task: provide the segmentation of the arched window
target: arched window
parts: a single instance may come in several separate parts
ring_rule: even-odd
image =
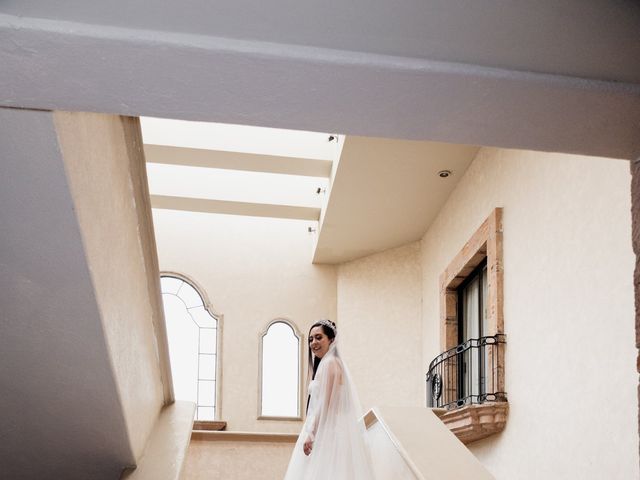
[[[301,337],[293,324],[286,320],[279,319],[271,322],[261,336],[261,353],[260,357],[261,363],[259,411],[259,418],[275,418],[300,419],[301,349]]]
[[[196,420],[215,420],[218,388],[218,331],[220,316],[212,312],[204,298],[192,282],[179,274],[161,274],[161,286],[167,331],[175,397],[178,400],[192,401],[196,403]]]

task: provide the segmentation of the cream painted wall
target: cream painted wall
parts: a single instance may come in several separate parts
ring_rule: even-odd
[[[311,241],[304,222],[154,210],[161,269],[188,274],[206,290],[216,310],[224,315],[222,416],[232,430],[298,432],[300,422],[257,421],[258,335],[270,319],[285,316],[304,331],[319,317],[336,318],[341,332],[342,350],[366,408],[375,404],[424,405],[424,367],[439,351],[439,275],[493,208],[504,206],[505,321],[507,337],[507,387],[511,409],[506,430],[493,438],[470,445],[471,450],[498,479],[638,478],[638,451],[633,332],[632,253],[630,243],[629,163],[606,159],[506,150],[482,149],[421,241],[334,267],[310,265]],[[216,462],[214,444],[197,446],[199,462]],[[268,467],[279,468],[282,458]]]
[[[420,241],[343,264],[338,267],[338,326],[340,334],[341,349],[359,393],[364,410],[376,405],[417,406],[422,405],[424,373],[421,367],[421,284]]]
[[[159,298],[150,297],[150,282],[157,282],[156,273],[149,269],[149,255],[153,255],[146,237],[151,222],[150,213],[139,200],[145,179],[140,177],[144,160],[141,149],[141,138],[137,119],[98,114],[56,112],[55,117],[56,129],[64,156],[65,167],[76,209],[88,263],[130,439],[136,459],[140,457],[164,401],[154,324],[159,312]]]
[[[283,478],[294,446],[293,443],[260,442],[240,441],[220,441],[192,440],[188,450],[182,475],[181,480],[205,480],[218,479],[241,480],[277,480]]]
[[[638,468],[637,401],[634,340],[634,307],[632,283],[634,260],[631,247],[629,167],[628,162],[588,157],[483,148],[422,240],[424,357],[424,366],[438,353],[438,276],[494,207],[504,207],[504,316],[508,342],[506,358],[506,386],[511,407],[505,432],[469,447],[498,479],[620,479],[640,478]]]
[[[336,318],[336,267],[311,265],[312,239],[307,230],[309,222],[251,217],[244,217],[163,210],[154,210],[154,220],[161,270],[184,274],[196,281],[206,292],[215,310],[224,315],[222,339],[222,384],[221,419],[228,422],[228,430],[266,432],[270,431],[297,433],[301,427],[301,421],[258,420],[259,335],[270,321],[276,318],[285,318],[296,324],[305,339],[310,325],[319,318]]]

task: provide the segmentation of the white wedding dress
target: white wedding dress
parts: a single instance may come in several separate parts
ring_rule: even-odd
[[[334,341],[320,363],[315,378],[309,385],[310,400],[307,417],[293,452],[284,480],[375,480],[372,469],[369,451],[365,443],[363,422],[359,418],[361,413],[356,393],[347,370],[338,353],[336,340]],[[303,446],[308,437],[313,439],[313,447],[310,456],[304,455]]]

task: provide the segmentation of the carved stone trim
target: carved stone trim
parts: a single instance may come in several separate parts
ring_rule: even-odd
[[[457,346],[457,294],[456,289],[482,261],[487,260],[487,264],[489,287],[488,323],[489,327],[487,335],[504,334],[503,301],[503,245],[502,208],[495,208],[450,263],[440,277],[441,335],[441,352]]]
[[[445,351],[456,346],[458,342],[457,293],[456,289],[466,278],[482,261],[487,260],[488,280],[488,310],[487,314],[488,330],[487,335],[504,334],[503,298],[503,285],[504,281],[503,264],[503,243],[502,208],[495,208],[451,262],[440,276],[440,309],[441,351]],[[490,364],[495,365],[494,370],[488,379],[490,390],[497,392],[505,392],[504,349],[499,349],[497,359],[490,358]]]
[[[445,351],[456,346],[458,342],[458,297],[456,289],[486,258],[487,264],[488,286],[487,335],[492,336],[504,333],[503,298],[504,275],[503,270],[503,229],[502,222],[503,212],[502,208],[495,208],[477,229],[440,276],[440,311],[441,351]],[[506,401],[495,402],[468,406],[438,414],[442,420],[463,443],[469,443],[502,431],[506,424],[508,405]],[[487,387],[490,392],[505,392],[505,348],[499,348],[495,358],[490,357],[489,364],[494,366],[492,374],[487,377]]]
[[[488,437],[505,429],[509,406],[507,402],[496,402],[478,405],[471,405],[442,413],[439,417],[443,422],[457,437],[461,441],[466,444]]]

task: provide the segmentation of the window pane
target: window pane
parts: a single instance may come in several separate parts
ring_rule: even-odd
[[[182,301],[174,295],[168,294],[163,294],[163,302],[164,306],[171,364],[175,395],[177,400],[196,401],[196,393],[198,366],[198,328],[191,319]]]
[[[197,410],[197,420],[209,420],[213,421],[215,418],[215,409],[211,407],[198,407]]]
[[[217,319],[211,316],[204,308],[201,296],[195,288],[182,280],[171,277],[161,277],[161,285],[163,289],[163,299],[175,396],[177,400],[185,400],[194,402],[198,405],[197,415],[199,419],[214,419],[215,398]]]
[[[481,273],[473,278],[463,290],[463,323],[464,341],[481,338],[481,325],[480,296],[482,293],[480,290],[481,279]],[[481,350],[476,348],[471,348],[465,352],[463,361],[465,365],[464,371],[463,386],[464,397],[471,395],[476,396],[481,393],[480,383],[481,381]]]
[[[184,282],[180,279],[173,277],[163,276],[165,277],[161,277],[161,289],[163,293],[167,293],[176,294]]]
[[[488,282],[487,267],[485,266],[482,271],[482,307],[482,336],[488,336],[488,321],[487,323],[488,315]]]
[[[284,416],[293,417],[298,416],[299,380],[299,340],[290,326],[282,322],[277,322],[271,325],[267,333],[263,338],[262,375],[262,416]]]
[[[178,293],[179,297],[183,300],[187,307],[190,308],[203,305],[202,299],[196,290],[189,284],[185,283],[182,287]]]
[[[464,316],[464,341],[472,338],[476,338],[480,337],[479,324],[479,280],[477,277],[471,281],[464,291],[464,304],[463,308]]]
[[[215,380],[216,376],[216,355],[206,354],[200,354],[199,371],[199,379],[204,380],[202,379],[211,380]]]
[[[488,328],[488,304],[489,306],[488,297],[488,281],[487,266],[485,266],[482,271],[482,307],[483,305],[482,312],[483,315],[482,320],[482,335],[487,336],[490,334]],[[481,365],[480,372],[480,393],[484,395],[487,391],[487,379],[490,374],[489,369],[490,369],[489,348],[483,347],[480,352]]]
[[[217,343],[217,330],[212,328],[200,328],[200,353],[216,353]]]
[[[198,381],[198,406],[208,406],[210,407],[215,406],[215,381]]]
[[[217,322],[215,318],[211,316],[207,310],[202,305],[197,307],[191,308],[187,311],[192,315],[193,320],[198,326],[202,327],[213,328],[217,327]]]

